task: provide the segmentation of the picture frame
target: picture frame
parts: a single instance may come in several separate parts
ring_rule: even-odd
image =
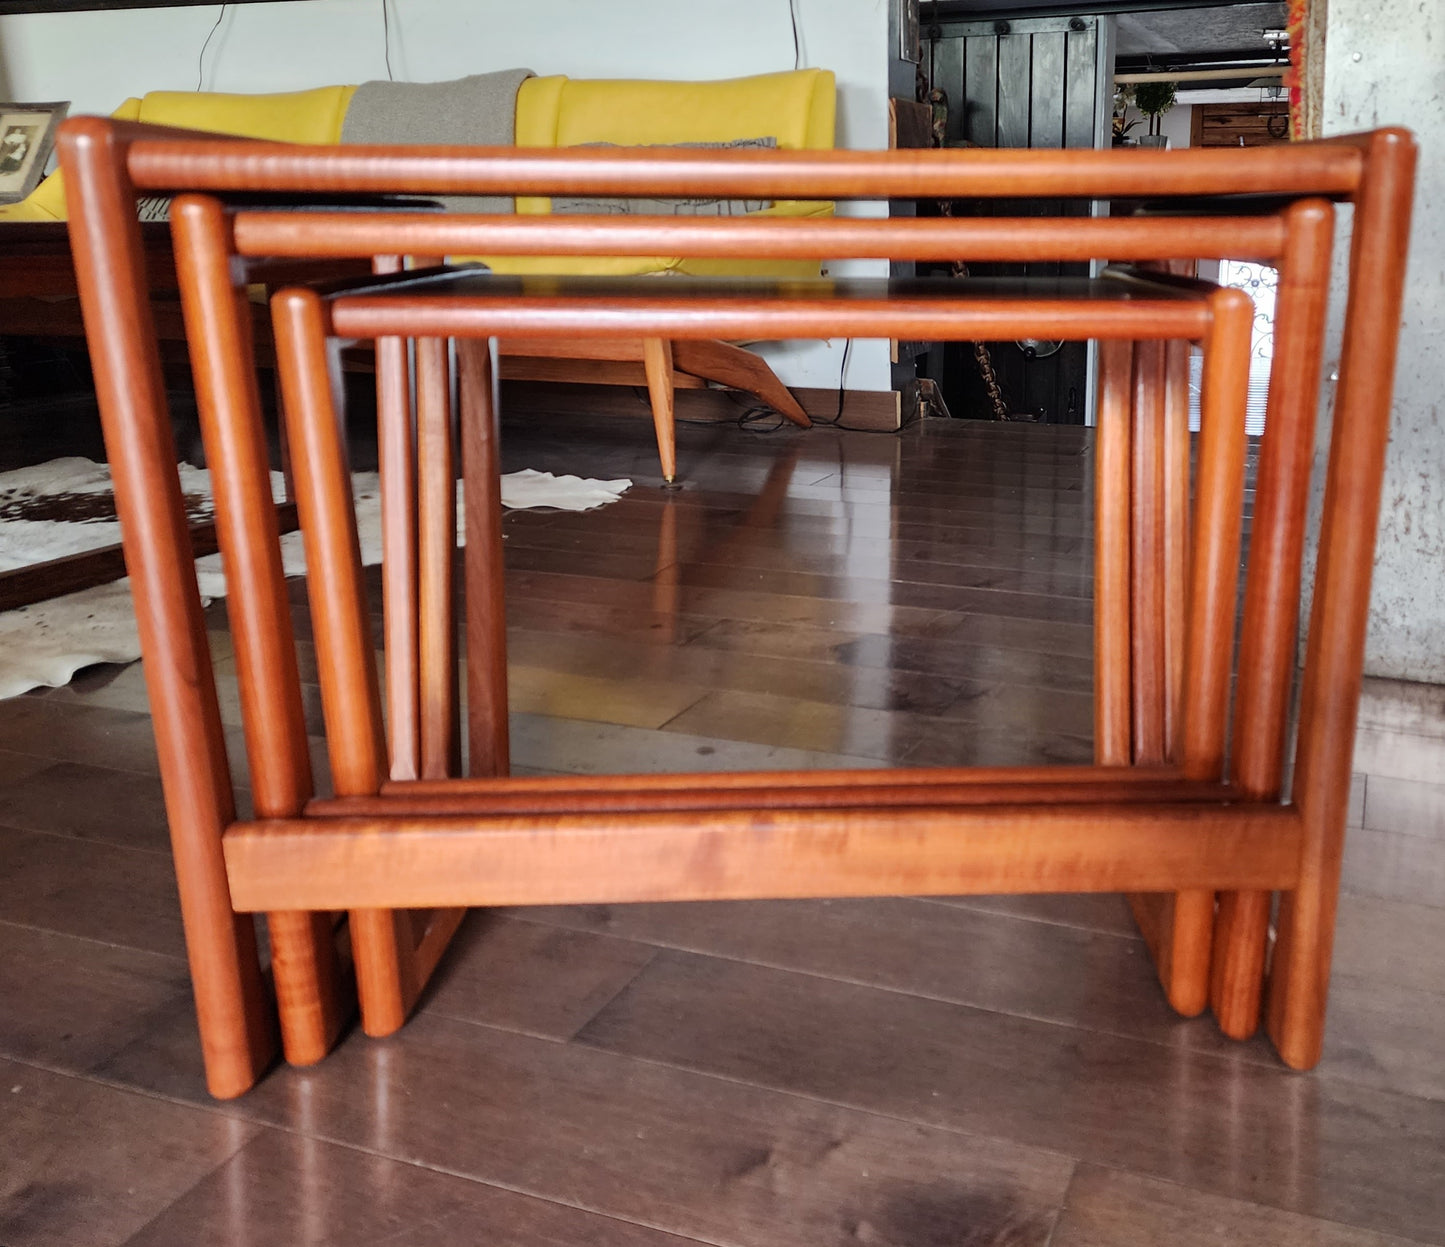
[[[28,103],[0,101],[0,204],[15,203],[27,197],[41,181],[53,147],[56,129],[68,110],[69,102]]]
[[[920,0],[895,0],[899,41],[898,56],[900,60],[921,65],[922,55],[920,9]]]

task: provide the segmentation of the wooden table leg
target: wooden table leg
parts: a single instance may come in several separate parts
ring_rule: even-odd
[[[676,475],[675,422],[675,402],[671,343],[663,339],[648,338],[643,340],[644,362],[663,477],[666,483],[673,484]]]
[[[1274,332],[1274,358],[1255,493],[1253,537],[1247,570],[1231,768],[1233,782],[1245,793],[1260,800],[1280,797],[1290,696],[1294,676],[1302,560],[1330,277],[1334,211],[1325,200],[1306,200],[1287,208],[1288,242],[1280,263]],[[1258,1028],[1268,943],[1271,894],[1233,892],[1220,895],[1210,1000],[1221,1029],[1233,1038],[1246,1038]]]

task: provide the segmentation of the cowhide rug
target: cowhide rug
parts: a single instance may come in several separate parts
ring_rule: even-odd
[[[129,663],[141,655],[127,579],[0,614],[0,698],[13,697],[34,687],[64,685],[78,669],[97,663]],[[0,474],[0,572],[116,544],[120,539],[108,467],[83,458],[68,458]],[[598,481],[526,470],[502,477],[502,503],[509,508],[545,507],[585,511],[615,500],[632,484],[628,479]],[[378,474],[357,472],[352,479],[363,562],[379,564],[381,553]],[[178,469],[188,516],[194,523],[212,514],[210,472],[183,465]],[[226,588],[220,554],[196,560],[197,580],[203,599],[225,596]],[[301,533],[290,533],[281,538],[284,568],[288,576],[305,574]],[[272,489],[278,500],[284,495],[281,474],[272,473]]]

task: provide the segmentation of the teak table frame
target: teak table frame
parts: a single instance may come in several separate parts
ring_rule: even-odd
[[[160,133],[124,123],[76,118],[61,132],[75,256],[142,637],[209,1085],[218,1097],[242,1093],[275,1057],[275,1039],[248,910],[271,913],[277,976],[289,956],[311,975],[315,1034],[329,1038],[339,1026],[330,911],[549,901],[1092,890],[1174,893],[1173,935],[1219,921],[1214,963],[1217,1008],[1248,996],[1270,892],[1282,893],[1267,1010],[1267,1029],[1286,1063],[1308,1068],[1319,1056],[1409,220],[1415,145],[1401,130],[1259,152],[1078,152],[738,153],[297,148]],[[237,822],[184,522],[133,204],[139,190],[758,196],[803,198],[960,197],[1216,198],[1192,220],[683,222],[661,227],[670,253],[921,257],[1172,260],[1199,256],[1200,221],[1216,219],[1218,246],[1267,258],[1283,255],[1287,231],[1276,218],[1223,218],[1239,195],[1352,201],[1354,208],[1349,294],[1289,804],[1275,798],[1292,629],[1305,516],[1294,485],[1308,470],[1307,439],[1262,457],[1244,614],[1264,627],[1234,703],[1179,706],[1180,763],[1149,760],[1148,692],[1129,711],[1130,766],[534,780],[381,780],[376,794],[313,802],[299,777],[250,823]],[[877,332],[880,308],[768,299],[761,294],[736,327],[750,333]],[[605,250],[623,223],[570,218],[544,237],[520,219],[438,220],[434,227],[483,230],[490,252],[512,231],[529,253]],[[1202,476],[1196,493],[1193,577],[1218,581],[1228,561],[1231,491]],[[245,513],[248,535],[220,533],[228,570],[249,558],[266,568],[273,520]],[[1131,527],[1156,510],[1158,474],[1133,447],[1124,460],[1139,480],[1127,503]],[[439,232],[350,249],[349,254],[450,254]],[[668,330],[735,334],[699,301],[669,312]],[[337,332],[401,331],[356,306]],[[1280,376],[1304,377],[1317,339],[1276,365]],[[1231,718],[1232,759],[1212,750],[1217,710]],[[928,316],[897,317],[899,336],[930,337]],[[578,308],[586,330],[604,330],[606,300]],[[1146,396],[1159,388],[1145,350],[1134,386]],[[1129,690],[1141,687],[1135,654],[1152,652],[1131,630]],[[1221,667],[1221,654],[1202,646],[1191,675]],[[656,329],[623,311],[608,332]],[[1307,408],[1300,384],[1280,382],[1279,399]],[[1104,375],[1118,395],[1124,360],[1115,355]],[[488,332],[520,334],[531,325],[489,322]],[[217,481],[241,498],[254,481]],[[1194,593],[1187,608],[1219,622]],[[1212,744],[1191,754],[1194,733]]]
[[[446,271],[412,274],[322,297],[304,288],[277,295],[274,327],[308,544],[313,626],[336,792],[346,797],[382,797],[381,805],[312,802],[308,816],[407,813],[415,785],[381,782],[389,735],[395,780],[395,740],[413,738],[409,712],[383,726],[379,692],[374,685],[355,525],[346,485],[345,450],[329,377],[328,342],[337,335],[395,341],[416,333],[418,357],[445,358],[444,338],[455,338],[461,366],[463,464],[467,499],[467,612],[471,774],[505,775],[507,754],[505,637],[498,518],[491,356],[484,344],[496,326],[525,321],[533,333],[605,335],[624,318],[683,334],[753,314],[760,292],[766,292],[771,315],[788,315],[788,332],[813,333],[845,313],[888,330],[905,319],[927,323],[931,338],[1006,336],[1043,324],[1052,335],[1206,340],[1202,474],[1216,483],[1221,505],[1202,517],[1196,533],[1200,547],[1220,554],[1192,560],[1199,574],[1191,597],[1202,605],[1179,692],[1214,723],[1183,744],[1195,754],[1219,756],[1223,750],[1244,454],[1243,424],[1252,306],[1241,292],[1111,272],[1099,282],[796,282],[778,286],[716,281],[662,291],[648,280],[522,280]],[[407,1006],[387,980],[369,981],[384,954],[369,952],[356,960],[364,1024],[370,1034],[393,1030]],[[223,284],[230,269],[210,252],[186,245],[191,221],[224,214],[215,198],[188,194],[176,200],[179,255]],[[325,216],[287,221],[285,241],[267,238],[271,220],[242,211],[232,217],[235,235],[261,250],[301,248],[310,232],[329,233]],[[406,236],[418,223],[415,218],[385,213],[372,218],[365,248]],[[449,648],[451,612],[445,600],[433,613],[438,649]],[[443,566],[453,552],[447,525],[430,542]],[[433,703],[446,705],[455,689],[442,668]],[[223,327],[197,316],[197,337],[223,338]],[[452,802],[476,797],[477,789],[451,785]],[[389,647],[385,666],[389,686],[397,666]],[[387,621],[397,595],[383,585]],[[433,774],[454,774],[439,755]],[[381,440],[395,440],[383,415]]]

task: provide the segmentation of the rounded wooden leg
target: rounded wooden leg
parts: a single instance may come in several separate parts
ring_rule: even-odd
[[[1259,1024],[1262,987],[1268,942],[1268,926],[1272,895],[1264,891],[1222,892],[1215,922],[1215,956],[1211,974],[1211,1004],[1221,1030],[1231,1038],[1246,1039],[1253,1035]]]
[[[1275,321],[1275,362],[1271,372],[1265,435],[1259,461],[1243,616],[1235,722],[1232,741],[1232,781],[1243,793],[1258,799],[1277,800],[1281,787],[1289,700],[1295,665],[1299,593],[1333,240],[1334,209],[1324,200],[1304,200],[1286,210],[1289,236],[1280,268]],[[1232,1037],[1247,1038],[1258,1028],[1272,898],[1266,893],[1224,893],[1220,899],[1211,990],[1211,1003],[1222,1032]]]
[[[1133,383],[1133,432],[1130,461],[1132,495],[1128,505],[1131,543],[1129,607],[1133,761],[1140,765],[1164,764],[1169,753],[1165,723],[1166,684],[1165,613],[1166,554],[1165,471],[1165,343],[1141,341],[1135,348]]]
[[[1303,683],[1293,793],[1303,819],[1304,841],[1297,888],[1282,895],[1267,1012],[1268,1031],[1283,1061],[1296,1068],[1312,1068],[1321,1055],[1370,591],[1388,435],[1417,149],[1406,132],[1385,130],[1370,136],[1363,190],[1356,204],[1350,257],[1351,291],[1346,314]]]
[[[1106,341],[1099,343],[1101,386],[1095,444],[1095,597],[1094,601],[1095,723],[1095,758],[1100,765],[1127,765],[1131,762],[1130,625],[1130,519],[1131,465],[1130,382],[1133,347],[1127,342]]]
[[[507,647],[496,373],[490,340],[457,340],[462,422],[462,459],[465,505],[465,617],[467,641],[468,769],[471,776],[501,776],[509,773],[509,744]]]
[[[90,355],[118,513],[126,540],[131,586],[150,700],[208,1090],[219,1099],[239,1095],[254,1083],[276,1052],[273,1014],[262,982],[253,919],[232,910],[221,834],[235,818],[234,798],[187,523],[175,465],[177,458],[166,401],[133,190],[123,172],[123,154],[109,125],[97,118],[76,119],[60,146],[67,173],[78,291],[90,335]]]

